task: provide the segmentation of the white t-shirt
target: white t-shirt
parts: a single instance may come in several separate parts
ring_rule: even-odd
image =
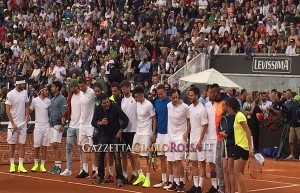
[[[79,128],[80,126],[80,122],[81,108],[80,97],[80,93],[78,94],[74,94],[72,95],[71,104],[71,113],[70,117],[71,119],[69,125],[70,128]]]
[[[143,103],[137,103],[137,132],[135,132],[139,135],[152,135],[152,117],[156,115],[155,114],[154,108],[151,102],[146,99],[145,99]]]
[[[189,108],[185,103],[179,104],[181,105],[175,106],[171,103],[173,102],[169,102],[167,106],[168,110],[168,136],[170,141],[174,141],[183,140],[183,134],[186,132],[187,128],[187,119],[190,117],[189,112]]]
[[[217,139],[216,128],[216,111],[214,105],[212,105],[211,101],[210,101],[206,103],[205,106],[207,112],[208,120],[208,125],[206,139],[215,139],[215,140]]]
[[[126,130],[123,131],[126,132],[136,132],[137,128],[137,119],[138,121],[137,114],[137,104],[135,100],[131,95],[129,98],[125,97],[122,99],[121,106],[122,111],[128,116],[129,120],[128,126],[127,126]]]
[[[85,92],[80,92],[80,103],[81,108],[80,123],[81,127],[89,128],[93,128],[93,126],[91,124],[93,117],[95,105],[95,95],[93,89],[92,89],[88,87],[87,91],[84,93]]]
[[[51,103],[51,100],[48,98],[42,99],[38,96],[39,97],[34,98],[31,103],[30,108],[31,110],[35,110],[35,128],[50,128],[49,121],[49,107]]]
[[[61,67],[55,66],[53,72],[57,78],[61,81],[63,81],[64,77],[60,75],[62,74],[60,73],[65,74],[66,74],[66,70],[65,67]]]
[[[14,89],[7,94],[7,96],[5,104],[7,105],[11,105],[11,109],[10,110],[13,120],[16,125],[18,125],[24,122],[25,120],[25,107],[27,102],[29,102],[28,96],[26,90],[21,91],[19,92],[15,89]],[[12,128],[12,125],[10,121],[7,128]]]
[[[194,106],[192,103],[189,107],[190,119],[191,129],[190,138],[190,142],[193,143],[198,142],[201,134],[203,130],[203,126],[207,124],[208,124],[207,112],[206,111],[205,107],[200,102],[196,105],[198,106]],[[206,137],[207,136],[204,136],[204,141]]]

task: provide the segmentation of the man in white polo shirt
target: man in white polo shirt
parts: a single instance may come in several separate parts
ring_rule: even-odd
[[[78,85],[81,91],[80,96],[80,104],[81,110],[80,119],[79,136],[79,140],[81,144],[87,144],[87,142],[90,146],[94,145],[91,137],[88,136],[93,136],[94,131],[94,127],[92,125],[92,121],[94,113],[95,103],[95,94],[93,90],[89,86],[88,88],[87,82],[85,78],[80,78],[78,82]],[[81,173],[75,177],[78,178],[85,178],[89,177],[88,162],[88,158],[89,154],[87,152],[83,152],[83,169]],[[96,171],[96,163],[95,153],[92,153],[92,163],[93,171]]]
[[[131,87],[131,83],[127,80],[124,80],[121,84],[121,89],[124,96],[121,103],[121,108],[124,113],[128,116],[129,120],[128,126],[127,127],[123,132],[122,137],[124,140],[126,145],[132,147],[133,143],[133,140],[136,132],[137,126],[137,104],[130,91]],[[124,152],[122,155],[122,161],[123,175],[127,181],[128,177],[127,171],[128,159],[128,154],[130,159],[132,170],[132,174],[130,179],[127,184],[133,184],[137,178],[137,173],[136,168],[134,163],[134,159],[131,153],[129,152]]]
[[[148,188],[150,187],[150,166],[147,167],[147,171],[146,178],[140,166],[139,156],[148,158],[148,148],[151,148],[151,144],[155,141],[156,120],[154,108],[151,102],[144,98],[144,89],[141,87],[135,87],[134,92],[135,98],[137,102],[137,131],[134,137],[133,142],[133,149],[134,147],[133,153],[135,153],[134,157],[136,169],[138,170],[139,178],[132,184],[135,186],[143,182],[143,187]],[[140,152],[135,151],[140,146]]]
[[[49,121],[49,117],[48,113],[49,111],[49,107],[51,103],[50,99],[46,97],[48,97],[48,92],[47,88],[44,87],[46,86],[41,86],[40,90],[37,97],[33,99],[31,104],[30,107],[31,110],[35,110],[35,126],[33,135],[34,137],[34,165],[32,169],[30,170],[33,172],[37,172],[38,170],[39,152],[41,145],[42,147],[42,156],[41,160],[40,171],[44,173],[47,172],[45,168],[45,164],[47,148],[50,144],[49,132],[50,128]]]
[[[184,169],[182,161],[184,158],[184,156],[186,145],[187,136],[189,124],[189,110],[188,106],[184,103],[180,103],[180,100],[178,92],[176,89],[171,89],[169,93],[170,98],[171,102],[167,104],[168,112],[168,136],[170,147],[167,153],[167,161],[172,162],[173,173],[174,177],[174,181],[171,187],[167,190],[169,191],[184,192],[185,184]]]
[[[6,106],[6,110],[7,116],[9,120],[7,136],[7,143],[9,144],[10,158],[10,172],[13,173],[15,172],[15,165],[14,161],[15,155],[15,145],[18,141],[19,145],[19,159],[18,172],[27,173],[27,170],[24,168],[23,163],[25,151],[25,145],[27,133],[27,123],[29,115],[29,101],[28,96],[26,90],[24,90],[26,81],[18,77],[17,78],[16,85],[15,89],[14,89],[7,94],[6,103],[5,101]]]
[[[206,138],[206,131],[208,126],[208,122],[207,113],[205,107],[200,103],[198,99],[200,95],[200,91],[197,87],[193,87],[189,90],[188,97],[192,103],[189,107],[190,119],[191,128],[190,129],[190,151],[188,159],[192,161],[192,165],[193,177],[194,185],[186,193],[202,192],[203,183],[204,179],[204,169],[206,165],[205,161],[205,157],[206,147],[204,147]],[[199,176],[198,165],[199,160],[201,170]]]

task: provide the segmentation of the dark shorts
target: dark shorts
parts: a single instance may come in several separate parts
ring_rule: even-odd
[[[234,158],[235,152],[235,145],[231,146],[230,146],[226,148],[227,149],[227,158]],[[224,151],[223,158],[225,158],[226,157],[225,154],[225,150]]]
[[[136,132],[123,132],[122,135],[123,141],[126,145],[127,146],[133,147],[132,146],[134,137],[135,133]]]
[[[249,151],[244,149],[237,145],[235,145],[234,148],[234,160],[237,160],[241,158],[246,161],[249,159]]]

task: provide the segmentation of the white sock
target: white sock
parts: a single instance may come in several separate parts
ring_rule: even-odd
[[[174,182],[179,186],[179,178],[174,178]]]
[[[23,160],[23,158],[19,158],[19,165],[23,165],[24,158]]]
[[[34,164],[37,165],[38,165],[38,159],[34,159]]]
[[[83,163],[83,170],[88,173],[88,164],[87,163]]]
[[[216,178],[211,178],[212,185],[216,190],[217,188],[217,182]]]
[[[182,183],[185,184],[185,178],[180,178],[180,182],[184,182]]]
[[[45,164],[45,160],[41,160],[41,165],[44,165]]]
[[[92,165],[92,171],[97,171],[96,168],[96,166],[94,165]]]
[[[141,168],[139,171],[138,169],[138,174],[141,175],[143,174],[143,172]]]
[[[150,179],[150,173],[146,173],[146,178]]]
[[[169,180],[172,184],[174,181],[174,176],[173,175],[169,175]]]
[[[113,176],[113,171],[112,166],[109,166],[109,175]]]
[[[201,177],[199,179],[199,185],[202,189],[203,185],[204,179],[205,178]]]
[[[162,173],[162,180],[163,182],[167,182],[167,178],[166,173]]]
[[[55,161],[55,165],[59,167],[60,169],[61,167],[61,161]]]
[[[127,171],[123,171],[123,175],[127,180],[128,176]]]
[[[10,158],[10,164],[14,164],[15,163],[15,159],[14,158]]]
[[[98,168],[99,167],[95,166],[95,170],[94,170],[97,174],[98,172]]]
[[[137,171],[135,169],[132,173],[133,176],[137,176]]]
[[[199,186],[199,181],[198,176],[193,176],[194,186],[197,187]]]

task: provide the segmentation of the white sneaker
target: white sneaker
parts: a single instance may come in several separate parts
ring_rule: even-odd
[[[165,190],[169,189],[172,185],[172,183],[171,182],[167,182],[165,186],[162,188]]]
[[[68,169],[65,169],[65,171],[59,174],[62,176],[71,176],[72,175],[72,171]]]
[[[167,185],[167,183],[162,181],[159,183],[152,186],[155,188],[162,188]]]
[[[290,156],[285,159],[287,160],[294,160],[296,158],[294,156],[290,155]]]

